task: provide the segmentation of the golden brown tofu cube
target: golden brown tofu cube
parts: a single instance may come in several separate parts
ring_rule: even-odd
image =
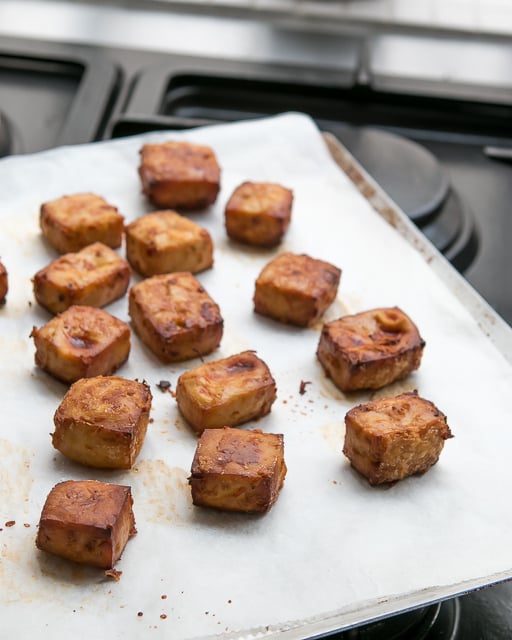
[[[344,317],[325,324],[322,330],[317,350],[317,356],[325,371],[341,391],[351,391],[363,389],[377,389],[405,377],[420,366],[423,349],[425,344],[416,326],[408,316],[396,306],[391,308],[380,308]]]
[[[445,440],[452,437],[445,415],[431,402],[420,397],[414,391],[394,397],[381,399],[357,406],[349,411],[345,417],[346,429],[343,453],[347,456],[354,468],[367,478],[372,485],[394,482],[414,474],[423,474],[437,462],[444,445]]]
[[[217,348],[221,340],[223,332],[223,320],[218,306],[194,276],[188,272],[178,272],[173,274],[153,276],[133,286],[129,294],[129,312],[135,331],[150,350],[163,362],[177,362],[208,354]]]
[[[256,280],[254,296],[254,310],[259,314],[270,317],[281,322],[303,327],[310,326],[319,319],[334,300],[336,296],[341,275],[340,269],[324,261],[302,254],[283,253],[274,259],[265,266]]]
[[[81,193],[61,197],[55,200],[42,204],[40,211],[40,225],[43,235],[54,248],[60,253],[76,252],[88,245],[96,242],[100,242],[112,248],[121,246],[124,223],[124,219],[116,207],[108,203],[104,198],[92,193]]]
[[[112,568],[119,559],[129,538],[136,533],[135,522],[132,506],[133,502],[130,487],[91,480],[74,481],[70,480],[59,483],[51,490],[42,509],[36,541],[36,545],[39,549],[75,562],[106,569]]]
[[[252,351],[246,351],[226,358],[206,363],[184,373],[179,377],[176,389],[176,398],[179,409],[193,429],[200,433],[205,429],[220,428],[227,426],[233,427],[261,417],[269,413],[276,398],[276,384],[265,362]]]
[[[8,290],[8,274],[6,269],[2,262],[0,262],[0,305],[5,301]]]
[[[61,314],[53,318],[40,329],[34,327],[31,334],[36,347],[35,364],[63,382],[71,383],[81,378],[112,374],[127,360],[130,350],[130,330],[128,325],[103,310],[85,306],[72,306]]]
[[[82,305],[102,307],[123,296],[127,290],[131,274],[129,264],[114,251],[101,243],[94,243],[75,253],[66,254],[58,258],[35,274],[33,281],[34,293],[37,301],[44,307],[54,313],[60,313],[72,305]]]
[[[199,272],[211,267],[213,263],[213,242],[208,231],[196,223],[173,211],[168,211],[149,213],[139,218],[126,227],[126,246],[127,258],[132,267],[144,276],[149,276],[180,271]]]
[[[220,188],[220,179],[221,171],[214,152],[210,147],[181,141],[170,141],[159,144],[145,144],[141,150],[141,161],[139,167],[139,173],[142,183],[143,192],[151,203],[159,209],[197,209],[206,207],[215,202]]]
[[[198,441],[189,480],[194,504],[228,511],[253,512],[267,512],[277,499],[287,471],[284,459],[284,443],[282,434],[270,434],[259,431],[246,431],[232,428],[205,430]]]
[[[226,206],[225,213],[225,223],[228,236],[233,239],[250,245],[266,247],[273,247],[280,243],[290,224],[293,199],[293,192],[286,187],[273,183],[243,182],[233,193]]]
[[[126,469],[131,468],[141,450],[146,434],[152,399],[152,395],[147,384],[118,377],[99,376],[91,378],[83,378],[74,383],[67,392],[54,415],[55,430],[52,436],[52,443],[55,448],[72,460],[91,467]]]

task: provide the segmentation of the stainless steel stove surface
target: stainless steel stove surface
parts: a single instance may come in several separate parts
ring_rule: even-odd
[[[443,253],[510,324],[512,320],[512,255],[507,244],[512,235],[512,165],[489,158],[484,151],[485,146],[512,147],[512,98],[493,92],[476,95],[458,90],[454,95],[434,95],[432,86],[425,90],[376,86],[361,72],[361,60],[349,51],[360,51],[357,36],[350,40],[344,66],[295,65],[289,60],[280,62],[219,59],[109,47],[99,47],[0,37],[0,156],[34,152],[60,145],[107,139],[155,129],[174,129],[262,116],[291,110],[309,113],[323,130],[333,132]],[[512,586],[505,583],[338,634],[339,639],[480,639],[499,640],[512,637]]]

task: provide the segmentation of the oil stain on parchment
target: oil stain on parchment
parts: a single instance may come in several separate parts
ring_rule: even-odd
[[[345,433],[345,425],[342,418],[339,422],[331,422],[320,425],[320,432],[324,440],[329,447],[335,451],[341,452],[343,448]]]
[[[31,454],[28,450],[17,444],[5,439],[0,439],[0,459],[2,462],[0,466],[0,486],[2,490],[2,503],[0,506],[0,512],[10,520],[10,515],[20,512],[20,506],[28,502],[33,480],[30,469],[31,461]]]
[[[133,467],[131,477],[132,492],[134,497],[134,503],[138,505],[138,513],[144,516],[145,520],[151,522],[171,522],[176,525],[185,524],[189,521],[192,508],[192,504],[188,482],[188,474],[184,469],[167,465],[165,461],[158,459],[146,459],[139,462]]]
[[[26,578],[33,575],[33,570],[29,566],[34,550],[35,525],[28,520],[30,493],[33,483],[31,472],[31,453],[21,445],[5,439],[0,439],[0,484],[2,495],[0,507],[0,592],[6,592],[3,601],[30,600],[33,596],[31,584],[34,581]]]

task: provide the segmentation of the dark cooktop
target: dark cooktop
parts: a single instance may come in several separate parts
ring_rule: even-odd
[[[481,95],[464,99],[379,91],[368,84],[361,85],[354,74],[322,69],[196,58],[118,49],[104,49],[4,38],[0,40],[0,156],[39,151],[65,144],[76,144],[134,134],[155,129],[175,129],[265,116],[287,111],[304,111],[314,118],[322,130],[333,132],[433,243],[508,322],[512,323],[512,255],[507,244],[512,235],[512,165],[492,160],[484,154],[484,146],[512,146],[512,104],[495,103]],[[431,640],[509,640],[512,636],[512,583],[503,583],[335,635],[342,639]]]

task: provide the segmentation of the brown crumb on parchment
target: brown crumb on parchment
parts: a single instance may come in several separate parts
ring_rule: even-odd
[[[301,380],[299,390],[300,395],[304,395],[306,392],[306,386],[313,383],[311,381],[307,381]]]
[[[122,571],[117,570],[113,569],[109,569],[104,572],[105,576],[111,578],[117,582],[121,579]]]
[[[170,381],[166,380],[160,380],[156,385],[159,390],[163,393],[168,393],[173,397],[175,397],[175,393],[172,389],[172,386]]]

